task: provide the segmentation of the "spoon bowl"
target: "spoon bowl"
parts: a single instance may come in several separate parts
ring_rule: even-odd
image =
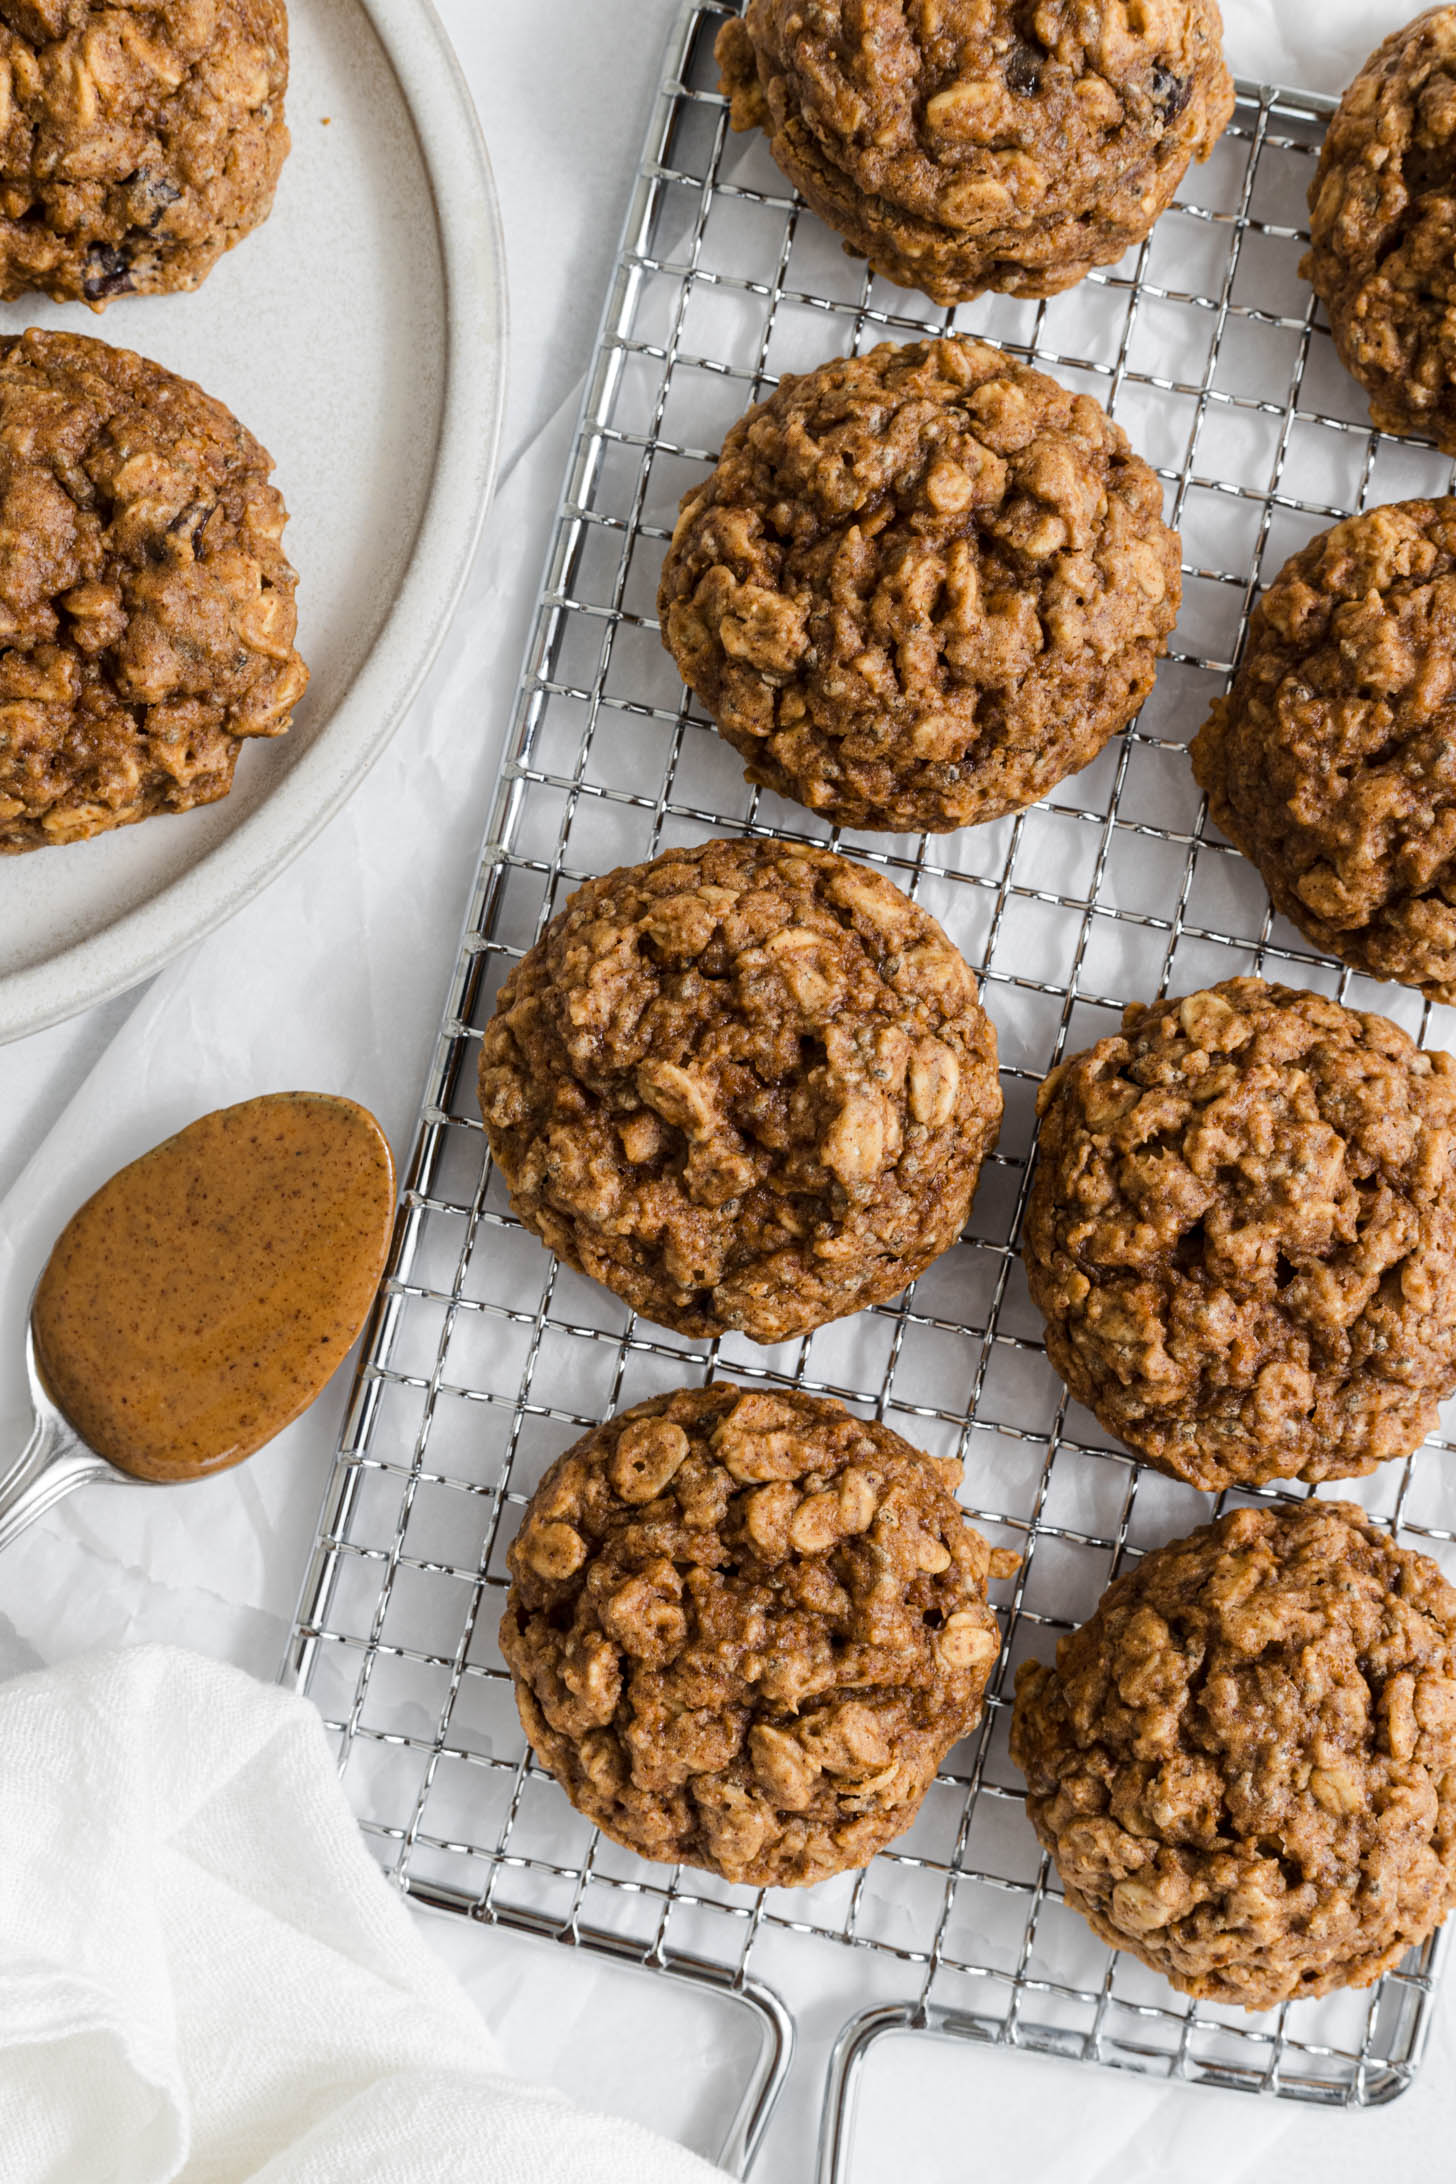
[[[240,1463],[271,1441],[315,1400],[359,1336],[388,1258],[396,1179],[388,1143],[373,1115],[344,1096],[300,1092],[268,1095],[207,1115],[119,1171],[75,1213],[62,1231],[31,1298],[25,1358],[35,1422],[26,1446],[0,1477],[0,1549],[75,1486],[101,1479],[150,1484],[186,1483]]]

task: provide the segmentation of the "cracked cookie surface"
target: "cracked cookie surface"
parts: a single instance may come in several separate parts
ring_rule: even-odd
[[[11,298],[31,289],[100,306],[116,296],[195,289],[226,250],[267,217],[289,144],[283,111],[289,63],[287,14],[282,0],[149,0],[0,0],[0,294]]]
[[[1059,1642],[1055,1667],[1028,1661],[1018,1672],[1010,1751],[1027,1778],[1027,1814],[1060,1874],[1066,1898],[1105,1942],[1132,1952],[1187,1994],[1254,2010],[1373,1981],[1441,1923],[1456,1894],[1456,1595],[1430,1558],[1399,1548],[1354,1505],[1315,1501],[1238,1510],[1150,1554],[1108,1588],[1090,1621]]]
[[[714,475],[686,496],[662,572],[658,606],[666,646],[722,733],[747,761],[747,776],[846,826],[897,831],[944,831],[1018,810],[1088,763],[1144,702],[1178,611],[1181,589],[1179,536],[1164,523],[1161,484],[1100,405],[984,344],[957,338],[881,347],[785,381],[730,431]]]
[[[1456,454],[1456,22],[1456,6],[1431,8],[1385,40],[1357,75],[1331,121],[1310,191],[1311,247],[1299,269],[1325,304],[1341,361],[1367,392],[1374,424],[1391,433],[1427,435],[1447,454]]]
[[[1126,1013],[1123,1032],[1060,1064],[1039,1092],[1040,1137],[1022,1248],[1031,1292],[1045,1319],[1048,1355],[1076,1399],[1149,1463],[1208,1491],[1294,1476],[1311,1481],[1361,1474],[1412,1451],[1436,1424],[1438,1402],[1456,1389],[1456,1060],[1420,1050],[1398,1026],[1314,994],[1247,979]]]
[[[909,1825],[947,1750],[975,1727],[1001,1639],[986,1597],[988,1574],[1005,1570],[955,1502],[960,1462],[927,1457],[882,1425],[858,1419],[829,1398],[716,1384],[646,1401],[591,1431],[553,1464],[536,1490],[509,1555],[512,1586],[499,1635],[528,1737],[573,1804],[615,1840],[647,1858],[689,1864],[753,1886],[806,1886],[868,1860]]]
[[[0,853],[68,843],[163,812],[182,812],[228,794],[242,738],[283,734],[308,674],[294,646],[296,577],[281,548],[288,511],[270,480],[271,457],[222,405],[161,365],[87,337],[34,330],[0,342]]]
[[[879,273],[949,306],[990,288],[1038,298],[1064,289],[1141,241],[1171,200],[1191,159],[1206,159],[1233,112],[1233,88],[1221,55],[1222,21],[1213,0],[981,0],[750,0],[745,16],[723,26],[716,51],[735,129],[763,128],[776,161],[812,207]]]
[[[1456,499],[1382,506],[1338,524],[1287,563],[1255,610],[1239,675],[1191,746],[1193,769],[1219,828],[1257,867],[1276,906],[1322,950],[1373,976],[1417,986],[1435,1001],[1456,1002]]]
[[[736,1330],[770,1344],[893,1296],[958,1239],[1002,1115],[994,1033],[967,965],[933,919],[883,876],[819,848],[754,839],[710,842],[587,882],[505,980],[484,1038],[478,1087],[488,1136],[516,1212],[558,1255],[656,1322],[697,1336]]]

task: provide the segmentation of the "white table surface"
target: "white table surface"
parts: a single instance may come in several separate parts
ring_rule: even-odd
[[[439,0],[484,118],[505,214],[513,315],[511,394],[498,496],[465,604],[428,688],[385,759],[313,849],[232,923],[143,989],[0,1054],[0,1446],[23,1428],[18,1356],[25,1299],[55,1229],[117,1165],[206,1108],[290,1084],[346,1091],[368,1102],[405,1150],[479,840],[574,410],[674,0]],[[1040,2060],[903,2042],[871,2067],[857,2145],[855,2177],[963,2184],[973,2173],[1079,2184],[1168,2178],[1199,2184],[1279,2173],[1284,2184],[1451,2168],[1456,2129],[1456,1994],[1446,1994],[1420,2083],[1392,2108],[1350,2117],[1143,2083]],[[0,1675],[21,1671],[98,1644],[167,1637],[273,1676],[278,1666],[346,1391],[343,1375],[304,1421],[238,1474],[159,1496],[96,1489],[57,1510],[6,1554],[0,1591]],[[732,2051],[715,2012],[640,1976],[595,1969],[548,1945],[433,1918],[425,1930],[470,1988],[514,2065],[711,2149]],[[1398,0],[1226,0],[1230,60],[1241,72],[1337,90],[1376,39],[1408,13]],[[815,2066],[785,2104],[754,2174],[764,2184],[806,2184],[827,2025],[812,2027]]]

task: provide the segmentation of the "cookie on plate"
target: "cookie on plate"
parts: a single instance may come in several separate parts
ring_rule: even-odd
[[[773,1344],[894,1295],[958,1239],[1002,1113],[994,1029],[979,1004],[974,976],[936,923],[885,877],[818,848],[756,839],[710,842],[587,882],[505,980],[484,1040],[478,1086],[490,1145],[518,1214],[556,1253],[654,1321],[696,1336],[737,1331]]]
[[[1412,1451],[1437,1422],[1437,1404],[1456,1389],[1456,1060],[1420,1050],[1398,1026],[1312,993],[1240,978],[1188,997],[1127,1010],[1122,1032],[1063,1062],[1042,1085],[1036,1174],[1029,1197],[1022,1250],[1032,1296],[1045,1317],[1048,1355],[1074,1395],[1112,1432],[1156,1467],[1208,1491],[1296,1477],[1310,1481],[1357,1475]]]
[[[745,16],[724,25],[716,49],[735,129],[763,128],[779,165],[815,210],[879,273],[949,306],[991,288],[1034,298],[1053,295],[1140,242],[1172,199],[1191,159],[1206,159],[1233,112],[1233,87],[1221,55],[1222,23],[1215,0],[1115,0],[1095,8],[1074,0],[870,0],[750,0]]]
[[[1320,949],[1373,977],[1415,985],[1436,1001],[1456,1002],[1456,499],[1381,506],[1340,523],[1292,557],[1256,608],[1239,676],[1191,745],[1192,766],[1219,829],[1257,866],[1274,903]]]
[[[662,572],[658,607],[665,641],[686,680],[757,781],[846,826],[895,831],[946,831],[1018,810],[1091,761],[1145,700],[1179,608],[1180,540],[1164,522],[1161,484],[1097,402],[979,342],[949,338],[876,349],[782,381],[774,395],[732,427],[714,475],[686,496]]]
[[[220,255],[267,217],[289,144],[283,109],[290,65],[285,0],[26,0],[7,0],[0,15],[0,291],[8,299],[31,289],[101,307],[115,296],[195,289]]]
[[[183,812],[228,794],[242,738],[283,734],[309,677],[296,649],[295,575],[280,546],[288,511],[270,480],[271,457],[221,404],[163,366],[84,336],[35,330],[0,341],[0,853],[68,843],[163,812]]]
[[[1325,305],[1340,358],[1368,394],[1373,422],[1387,432],[1428,436],[1447,454],[1456,454],[1456,73],[1456,5],[1429,9],[1386,39],[1351,83],[1329,128],[1310,190],[1311,248],[1300,269]]]
[[[1430,1558],[1400,1548],[1355,1505],[1316,1501],[1240,1509],[1150,1554],[1108,1588],[1090,1621],[1058,1643],[1055,1667],[1029,1661],[1018,1670],[1010,1752],[1028,1780],[1027,1814],[1058,1869],[1066,1898],[1105,1942],[1130,1951],[1187,1995],[1255,2010],[1372,1982],[1440,1924],[1456,1897],[1456,1594]]]
[[[881,1425],[859,1419],[829,1398],[716,1384],[647,1400],[590,1432],[554,1463],[535,1492],[509,1556],[512,1585],[499,1633],[527,1736],[572,1803],[617,1842],[649,1859],[690,1864],[752,1886],[806,1886],[867,1861],[909,1826],[947,1750],[975,1727],[1001,1640],[985,1591],[996,1559],[956,1503],[959,1461],[929,1458]]]

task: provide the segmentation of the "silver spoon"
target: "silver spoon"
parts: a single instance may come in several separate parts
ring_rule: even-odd
[[[36,1421],[23,1451],[0,1476],[0,1551],[77,1486],[102,1480],[138,1486],[155,1483],[137,1479],[92,1450],[81,1438],[50,1397],[39,1372],[32,1329],[28,1323],[25,1352],[28,1384]]]
[[[390,1242],[395,1189],[393,1158],[376,1118],[338,1094],[268,1094],[204,1116],[117,1173],[71,1217],[30,1299],[24,1355],[35,1423],[23,1451],[0,1474],[0,1550],[74,1488],[97,1480],[147,1485],[193,1482],[245,1461],[307,1410],[352,1346],[374,1300]],[[110,1456],[90,1444],[62,1405],[74,1410]],[[197,1360],[199,1328],[207,1329],[210,1348]]]

